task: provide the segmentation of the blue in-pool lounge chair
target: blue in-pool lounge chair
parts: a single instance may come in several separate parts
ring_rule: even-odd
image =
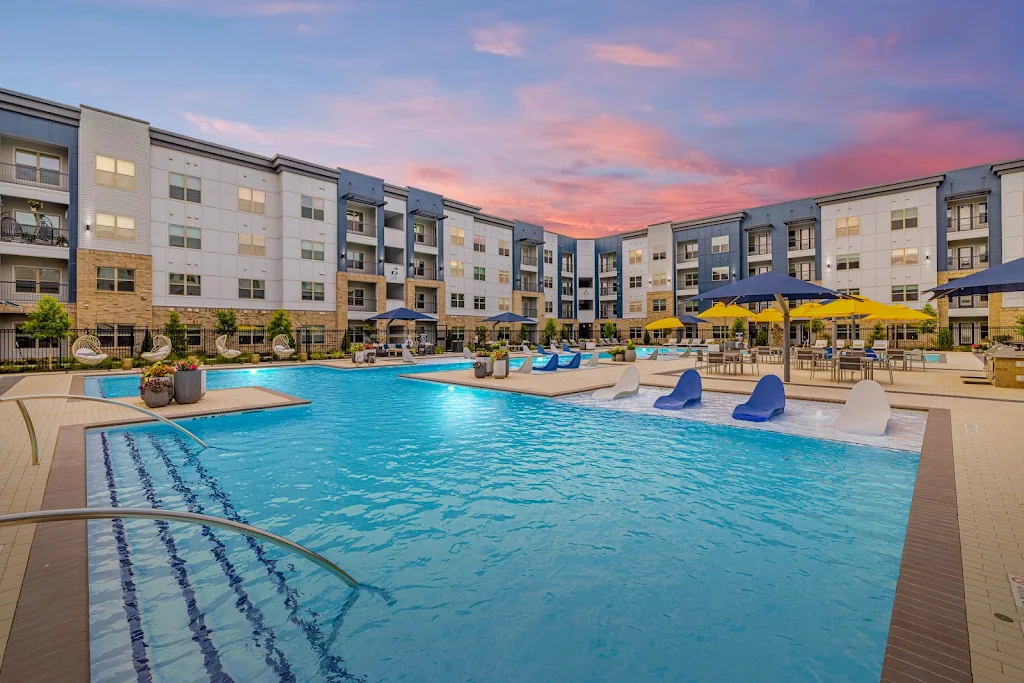
[[[552,351],[545,350],[543,346],[538,344],[537,350],[540,355],[553,355],[554,352]]]
[[[783,412],[785,408],[785,397],[784,386],[781,379],[774,375],[766,375],[759,380],[748,401],[737,406],[733,412],[733,419],[759,422],[766,421]]]
[[[579,369],[581,362],[581,352],[575,352],[568,363],[559,366],[559,369]]]
[[[699,373],[694,369],[688,369],[682,375],[678,381],[676,386],[670,394],[658,398],[654,404],[654,408],[669,410],[678,410],[701,401],[702,393],[702,382]]]
[[[573,353],[568,342],[563,341],[563,351],[567,353]]]
[[[558,354],[549,354],[548,361],[546,364],[535,364],[532,370],[539,371],[554,371],[558,369]]]

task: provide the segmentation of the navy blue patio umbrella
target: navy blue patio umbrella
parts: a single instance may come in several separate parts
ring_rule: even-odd
[[[1024,257],[952,281],[928,290],[935,298],[955,296],[969,296],[1002,292],[1024,291]]]
[[[498,323],[526,323],[533,324],[537,322],[533,319],[511,312],[503,312],[489,318],[482,320],[483,323],[492,322],[492,332]]]
[[[841,293],[774,271],[769,271],[753,277],[739,280],[724,286],[691,297],[689,300],[723,301],[727,304],[738,304],[771,301],[778,302],[783,314],[784,344],[784,382],[790,382],[790,337],[789,332],[790,318],[788,301],[792,299],[809,299],[814,300],[843,298]]]
[[[436,322],[436,318],[404,307],[400,307],[395,309],[378,314],[367,319],[373,321],[383,320],[387,322],[385,343],[389,337],[391,321],[417,321],[424,320]]]

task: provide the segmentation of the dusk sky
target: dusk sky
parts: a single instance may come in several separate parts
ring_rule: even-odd
[[[575,236],[597,236],[666,220],[678,220],[1024,156],[1024,2],[840,2],[805,0],[766,2],[602,1],[432,2],[296,0],[108,0],[37,3],[6,1],[2,23],[32,31],[10,41],[0,68],[0,86],[71,104],[83,103],[148,120],[154,126],[267,155],[277,153],[379,176],[393,184],[412,185]]]

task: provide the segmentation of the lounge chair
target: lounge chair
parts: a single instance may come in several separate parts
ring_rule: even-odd
[[[282,334],[275,337],[272,342],[273,353],[280,359],[287,359],[295,353],[295,350],[289,346],[289,340],[287,335]]]
[[[880,352],[884,352],[888,351],[889,345],[888,340],[883,340],[875,340],[871,348],[871,350],[877,353]]]
[[[549,346],[551,352],[556,353],[558,353],[560,350],[557,346],[554,341],[552,341]]]
[[[241,354],[241,350],[231,349],[227,349],[227,335],[222,335],[216,338],[215,344],[218,354],[224,358],[229,360],[237,357]]]
[[[775,375],[766,375],[759,380],[748,401],[737,406],[733,412],[733,418],[739,420],[759,422],[767,421],[773,417],[784,412],[785,406],[785,390],[781,379]]]
[[[823,338],[819,338],[821,339],[816,339],[812,347],[813,348],[826,348],[828,344],[827,340]]]
[[[838,431],[854,434],[879,436],[885,434],[892,415],[888,399],[884,389],[876,382],[872,380],[863,380],[854,386],[841,412],[836,421],[836,427]]]
[[[682,374],[675,387],[670,394],[658,398],[654,403],[655,408],[667,410],[678,410],[701,401],[702,391],[702,382],[699,373],[694,369],[688,369]]]
[[[580,352],[575,352],[572,356],[568,363],[559,366],[559,369],[579,369],[580,367],[582,355]]]
[[[674,335],[673,337],[665,339],[663,343],[663,345],[670,346],[674,346],[678,344],[678,340]]]
[[[530,344],[525,343],[521,343],[521,351],[526,354],[532,354],[532,350],[529,345]]]
[[[595,349],[591,354],[588,360],[583,365],[583,367],[592,368],[598,367],[599,363],[599,354]]]
[[[533,371],[533,367],[534,355],[528,355],[524,360],[523,364],[515,371],[522,374],[529,374]]]
[[[141,353],[140,356],[145,360],[153,363],[161,361],[167,358],[170,354],[172,350],[172,345],[170,339],[163,335],[158,335],[153,338],[153,346],[152,351]]]
[[[402,350],[402,359],[403,363],[410,364],[416,364],[417,362],[411,353],[408,347],[404,347]]]
[[[535,365],[532,370],[541,371],[554,371],[558,369],[558,353],[553,353],[549,355],[547,363],[542,365]]]
[[[108,358],[108,355],[101,353],[101,344],[97,337],[90,335],[85,335],[77,339],[72,346],[71,351],[77,362],[89,366],[101,363]]]
[[[596,399],[605,400],[612,400],[639,394],[640,374],[636,366],[631,366],[625,369],[625,370],[620,378],[612,387],[598,390],[592,393],[592,397]]]
[[[855,350],[859,350],[861,351],[865,350],[866,341],[862,339],[856,339],[851,341],[851,349]]]
[[[555,349],[550,351],[546,350],[542,346],[538,344],[537,350],[540,355],[551,355],[555,354],[559,350]]]
[[[471,359],[475,358],[475,354],[467,348],[464,348],[462,354],[463,358],[466,359]]]
[[[658,359],[659,354],[659,350],[658,348],[654,348],[651,354],[644,359],[647,360],[651,360],[653,361]]]
[[[566,353],[573,353],[573,352],[570,348],[568,342],[563,341],[562,348],[562,350]]]

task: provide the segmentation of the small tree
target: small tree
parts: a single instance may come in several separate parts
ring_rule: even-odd
[[[226,335],[230,338],[236,333],[238,328],[236,314],[232,308],[227,310],[218,310],[214,311],[215,323],[214,330],[216,335]]]
[[[876,322],[867,340],[868,345],[873,345],[875,341],[887,338],[886,332],[883,326],[880,322]]]
[[[953,347],[954,340],[952,332],[949,328],[942,328],[938,330],[936,337],[936,346],[941,350],[951,350]]]
[[[757,346],[767,346],[769,337],[767,328],[763,327],[759,327],[756,336],[756,342],[755,342]]]
[[[820,319],[815,318],[810,321],[809,329],[815,339],[825,331],[825,327],[823,321]]]
[[[164,328],[164,333],[171,342],[172,350],[172,355],[179,358],[183,358],[188,355],[187,335],[187,331],[185,327],[182,323],[178,312],[173,310],[169,312]]]
[[[547,318],[545,323],[544,334],[544,345],[549,346],[554,338],[556,337],[558,329],[556,321],[554,318]]]
[[[518,339],[520,344],[528,342],[529,338],[528,330],[525,325],[521,325],[519,329]]]
[[[1017,334],[1024,336],[1024,315],[1020,315],[1015,319],[1016,329]]]
[[[608,321],[603,324],[603,336],[607,338],[613,338],[617,337],[617,328],[615,323]]]
[[[651,338],[650,331],[645,329],[644,331],[643,340],[644,345],[650,345],[651,343]]]
[[[484,325],[481,324],[476,327],[475,332],[479,343],[486,343],[488,340],[488,328]]]
[[[735,334],[739,334],[745,332],[746,323],[742,318],[737,318],[734,322],[732,326],[732,332]]]
[[[141,352],[146,353],[151,352],[153,348],[153,337],[151,332],[147,327],[140,349]]]
[[[282,334],[287,336],[290,347],[294,348],[294,338],[292,334],[292,323],[286,310],[280,309],[271,316],[266,326],[266,338],[271,341],[277,336]]]
[[[52,361],[52,347],[54,343],[67,339],[70,335],[71,323],[69,315],[62,305],[53,296],[42,296],[37,303],[35,311],[28,314],[26,323],[22,326],[22,331],[38,341],[46,343],[48,347],[48,360]]]
[[[921,312],[933,318],[934,320],[924,321],[919,324],[919,328],[922,333],[933,333],[937,327],[938,315],[931,303],[927,303],[922,307]]]
[[[774,346],[782,346],[783,342],[783,330],[781,325],[772,323],[770,331],[771,343]]]

